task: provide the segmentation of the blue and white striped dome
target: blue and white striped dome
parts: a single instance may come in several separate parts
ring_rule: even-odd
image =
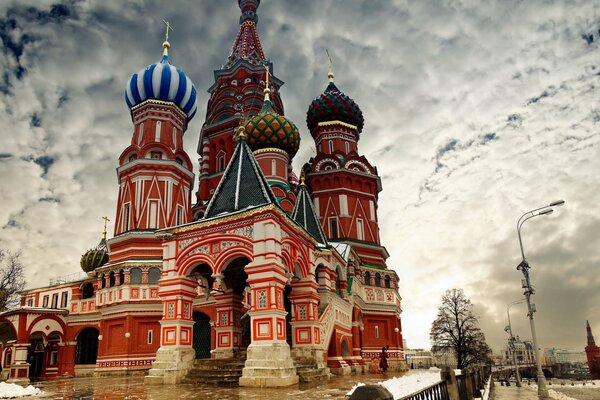
[[[127,104],[130,109],[136,105],[148,99],[154,99],[173,102],[187,115],[188,122],[193,118],[197,110],[197,91],[191,80],[187,77],[183,71],[171,65],[167,54],[164,54],[160,62],[152,64],[131,76],[127,84],[125,92],[125,99]]]

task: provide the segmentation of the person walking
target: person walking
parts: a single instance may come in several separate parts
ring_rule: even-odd
[[[384,373],[387,371],[388,367],[388,360],[387,362],[388,356],[387,351],[389,347],[389,345],[383,347],[379,357],[380,359],[379,366],[382,372]]]

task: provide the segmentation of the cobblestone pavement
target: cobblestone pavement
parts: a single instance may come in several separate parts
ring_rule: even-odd
[[[113,400],[121,399],[136,400],[148,399],[155,400],[188,399],[216,400],[229,399],[235,400],[276,399],[300,399],[305,400],[344,399],[346,393],[358,382],[373,383],[403,375],[399,373],[388,373],[386,374],[373,374],[338,376],[334,376],[328,381],[317,384],[301,384],[279,389],[227,387],[188,384],[170,385],[144,385],[142,377],[116,378],[90,378],[58,379],[38,382],[33,385],[44,391],[43,397],[48,399]]]

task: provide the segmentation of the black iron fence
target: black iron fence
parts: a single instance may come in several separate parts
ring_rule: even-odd
[[[480,398],[485,385],[491,374],[491,368],[487,367],[477,367],[475,368],[469,368],[459,375],[454,375],[454,371],[448,369],[448,374],[442,374],[442,381],[402,398],[401,400],[472,400],[475,398]]]
[[[441,382],[434,384],[408,396],[401,399],[403,400],[450,400],[446,383],[445,381],[441,381]]]

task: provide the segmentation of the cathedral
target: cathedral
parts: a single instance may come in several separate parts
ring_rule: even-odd
[[[405,369],[402,347],[401,300],[398,290],[398,275],[385,264],[389,254],[379,239],[378,198],[383,186],[375,166],[359,152],[358,143],[365,123],[359,106],[339,88],[331,71],[321,93],[308,106],[306,122],[317,152],[296,174],[291,163],[299,148],[300,134],[296,124],[285,116],[280,89],[284,82],[273,74],[273,65],[265,55],[257,30],[259,0],[237,0],[241,11],[239,30],[225,64],[214,72],[214,83],[208,88],[207,109],[198,142],[199,161],[197,183],[194,165],[183,147],[183,136],[202,98],[189,76],[169,62],[168,29],[161,59],[129,77],[124,97],[132,119],[131,141],[117,159],[118,193],[113,237],[107,238],[106,229],[100,243],[80,258],[85,276],[22,292],[20,307],[0,313],[0,361],[3,376],[10,381],[73,376],[142,375],[148,384],[170,384],[207,378],[209,369],[228,369],[236,384],[244,386],[280,387],[340,374],[365,372],[386,345],[392,369]]]

